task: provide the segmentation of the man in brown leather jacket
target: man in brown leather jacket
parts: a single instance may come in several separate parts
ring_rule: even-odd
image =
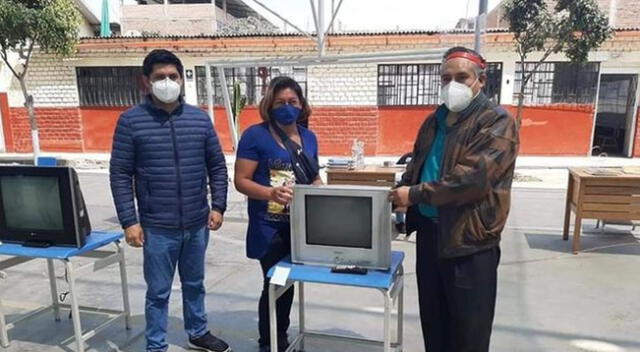
[[[490,101],[482,91],[486,81],[486,62],[477,52],[461,47],[451,48],[445,55],[441,71],[441,97],[444,102],[423,124],[417,136],[411,161],[398,187],[391,192],[390,197],[396,207],[409,207],[407,218],[407,234],[417,229],[417,277],[421,320],[426,350],[431,352],[446,351],[488,351],[495,307],[498,265],[500,257],[499,241],[510,209],[510,192],[519,142],[515,120],[506,110]]]

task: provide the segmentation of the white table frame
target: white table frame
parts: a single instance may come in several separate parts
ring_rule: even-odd
[[[346,341],[372,345],[372,346],[383,347],[384,352],[391,352],[393,348],[395,352],[399,352],[403,351],[403,320],[404,270],[402,262],[398,267],[393,280],[391,286],[385,289],[374,288],[382,293],[384,301],[384,308],[383,341],[359,338],[341,335],[329,334],[307,330],[305,324],[305,315],[304,280],[288,280],[285,286],[281,286],[274,284],[269,284],[269,303],[270,337],[271,351],[278,351],[277,330],[276,300],[281,296],[292,286],[297,283],[299,306],[299,332],[285,352],[292,352],[297,350],[304,351],[304,339],[307,337],[313,337],[325,339],[330,339],[338,341]],[[391,315],[393,307],[397,305],[397,321],[396,342],[391,342]],[[351,286],[349,287],[368,288],[360,286]],[[339,284],[335,284],[341,286],[347,286]]]
[[[15,328],[17,324],[49,310],[53,310],[55,321],[60,321],[60,308],[70,309],[74,328],[74,336],[64,341],[63,345],[75,339],[77,352],[84,351],[85,342],[103,330],[109,325],[117,320],[124,318],[126,330],[130,329],[130,322],[131,314],[126,273],[124,248],[120,240],[112,242],[116,247],[116,251],[93,250],[78,256],[83,257],[88,257],[96,260],[78,267],[74,266],[70,258],[62,259],[47,259],[52,305],[28,313],[11,322],[6,321],[1,296],[0,300],[0,345],[5,348],[10,346],[8,331]],[[115,263],[119,264],[124,310],[113,310],[82,306],[78,304],[76,280],[81,277],[94,273]],[[58,289],[54,269],[54,260],[59,260],[64,263],[68,279],[70,304],[63,304],[58,297]],[[110,319],[91,330],[83,333],[80,316],[80,311],[85,312],[110,315]],[[0,262],[0,271],[35,259],[39,257],[24,257],[14,256]]]

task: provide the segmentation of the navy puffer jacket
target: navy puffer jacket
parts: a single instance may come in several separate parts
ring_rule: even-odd
[[[228,179],[225,158],[218,138],[208,115],[199,108],[183,103],[171,114],[157,107],[148,98],[145,102],[126,111],[119,118],[114,136],[110,165],[110,184],[119,220],[124,229],[139,222],[143,227],[156,227],[172,229],[183,229],[206,225],[210,208],[207,199],[207,183],[210,188],[212,196],[211,208],[224,213],[226,206]],[[134,191],[136,196],[139,216],[139,221],[134,204]]]

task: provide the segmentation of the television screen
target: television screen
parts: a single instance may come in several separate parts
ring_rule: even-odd
[[[363,248],[372,249],[372,199],[368,197],[305,195],[306,235],[307,244],[316,245]]]
[[[4,176],[0,177],[0,186],[3,190],[2,195],[2,201],[4,205],[6,223],[7,227],[15,229],[38,229],[55,231],[56,230],[60,231],[64,229],[64,222],[62,212],[58,177],[44,176],[26,176],[18,175],[16,176]]]
[[[64,167],[0,166],[0,240],[4,242],[21,243],[28,246],[68,246],[81,247],[86,243],[85,238],[91,233],[91,226],[79,182],[77,174],[72,168]]]

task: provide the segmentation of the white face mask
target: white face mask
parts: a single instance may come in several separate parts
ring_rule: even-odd
[[[444,103],[450,111],[459,112],[467,108],[473,99],[474,98],[472,89],[465,84],[454,81],[452,81],[441,89],[441,98]],[[478,79],[471,85],[473,86],[477,83]]]
[[[178,98],[181,92],[181,87],[178,82],[174,81],[167,77],[163,80],[159,80],[152,83],[152,92],[155,97],[162,102],[167,104],[174,103]]]

